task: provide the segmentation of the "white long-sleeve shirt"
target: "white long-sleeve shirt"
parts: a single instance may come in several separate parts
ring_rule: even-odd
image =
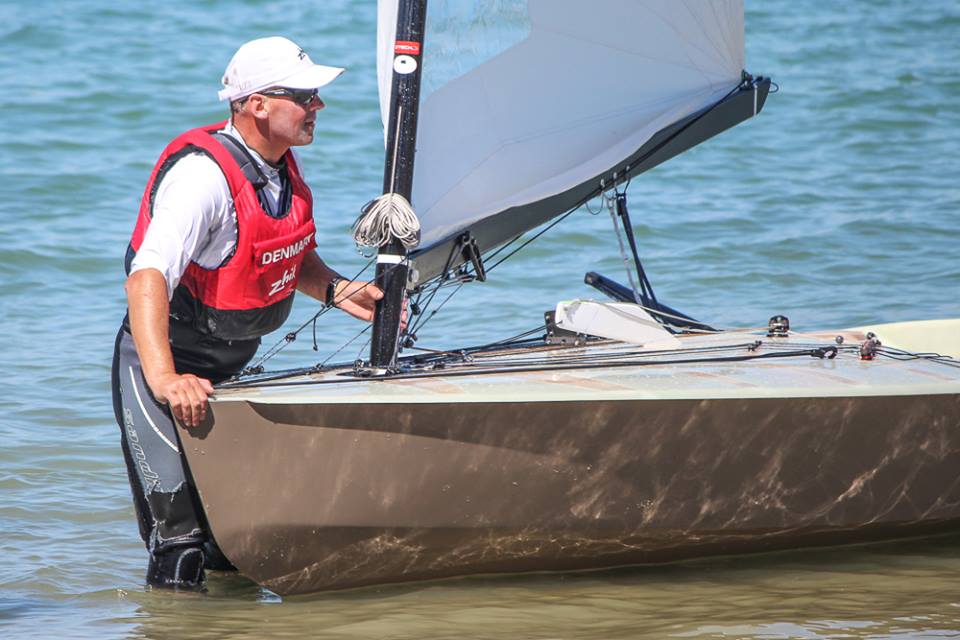
[[[218,267],[232,254],[237,241],[237,220],[235,208],[226,178],[214,160],[205,154],[198,152],[187,155],[180,159],[166,172],[157,188],[154,201],[153,216],[144,238],[131,266],[131,273],[150,268],[160,271],[165,276],[169,299],[190,262],[196,262],[199,266],[210,269]],[[276,211],[282,188],[278,169],[265,161],[257,152],[248,146],[238,131],[229,122],[223,131],[242,143],[254,159],[268,181],[265,191],[272,210]]]

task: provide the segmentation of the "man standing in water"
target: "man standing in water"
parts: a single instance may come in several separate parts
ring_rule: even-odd
[[[241,45],[225,71],[220,99],[230,101],[231,120],[186,132],[169,144],[157,162],[146,188],[126,258],[128,311],[117,339],[113,365],[114,406],[141,532],[150,554],[147,582],[155,586],[195,588],[203,583],[205,567],[229,566],[218,552],[205,526],[204,516],[181,454],[173,416],[189,429],[203,422],[213,385],[239,372],[255,354],[262,336],[280,327],[290,312],[295,288],[368,322],[382,293],[375,286],[344,280],[317,256],[311,196],[291,147],[312,143],[317,112],[325,106],[317,91],[338,77],[343,69],[314,64],[301,48],[286,38],[270,36]]]

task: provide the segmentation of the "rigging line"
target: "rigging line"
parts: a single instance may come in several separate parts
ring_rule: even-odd
[[[411,320],[408,324],[408,328],[403,332],[408,335],[415,332],[416,327],[423,310],[425,306],[421,306],[421,301],[424,295],[423,289],[419,288],[414,291],[415,298],[410,295],[409,304],[410,314]],[[429,300],[425,303],[428,304]]]
[[[461,353],[454,351],[449,351],[432,349],[424,347],[411,346],[406,348],[415,351],[421,351],[429,354],[438,356],[459,357],[461,356]]]
[[[492,259],[497,255],[510,246],[515,242],[521,238],[523,234],[521,233],[514,237],[510,240],[504,244],[499,247],[486,257],[485,260],[488,261]]]
[[[293,331],[286,334],[283,339],[274,344],[256,363],[246,369],[256,369],[260,367],[268,360],[277,354],[288,344],[294,341],[301,331],[312,324],[315,327],[316,320],[338,304],[336,302],[342,302],[351,297],[370,284],[368,283],[356,290],[349,295],[341,299],[334,299],[333,303],[329,305],[325,305],[310,318],[299,327]],[[351,280],[356,280],[369,266],[373,262],[371,261]]]
[[[357,353],[355,357],[355,361],[362,360],[362,356],[365,352],[369,353],[369,346],[372,340],[372,337],[366,340],[360,348]]]
[[[604,305],[606,309],[614,315],[620,318],[642,326],[650,327],[658,329],[662,329],[662,324],[653,319],[649,321],[645,319],[637,318],[633,315],[624,311],[616,306],[608,303]]]
[[[524,339],[531,335],[544,332],[544,327],[537,327],[516,335],[483,345],[463,348],[455,351],[435,351],[435,353],[448,355],[459,358],[466,356],[482,358],[494,358],[502,356],[499,352],[516,348],[541,346],[542,335],[534,339]],[[427,360],[428,356],[411,356],[413,364],[425,364],[433,360]],[[434,351],[428,349],[413,347],[411,348],[429,351]]]
[[[645,296],[652,300],[654,304],[658,303],[652,286],[646,274],[639,256],[632,223],[627,203],[627,191],[630,180],[628,180],[622,192],[617,193],[617,203],[616,201],[617,212],[631,251],[641,288]]]
[[[445,280],[439,280],[431,289],[426,301],[422,306],[419,306],[420,312],[412,327],[408,328],[405,333],[408,335],[416,335],[416,333],[422,326],[425,323],[426,313],[432,303],[434,298],[444,284]],[[419,296],[418,298],[418,306],[419,304]]]
[[[509,341],[527,335],[541,331],[539,326],[516,336],[483,346],[466,348],[454,354],[458,362],[447,362],[445,371],[462,370],[468,368],[500,366],[506,370],[512,370],[521,365],[539,365],[557,367],[561,365],[572,364],[594,363],[599,366],[624,358],[645,358],[642,363],[653,364],[665,361],[652,358],[670,355],[714,354],[732,351],[737,352],[755,346],[756,342],[651,351],[642,351],[636,350],[623,353],[603,353],[576,357],[558,358],[552,349],[548,358],[513,358],[495,352],[485,355],[481,350],[494,348],[498,346],[510,347]],[[242,388],[257,384],[317,373],[323,370],[325,363],[311,367],[283,370],[267,375],[258,375],[252,380],[222,382],[217,388]],[[427,356],[413,356],[402,360],[403,364],[426,366],[436,363],[435,359],[417,360]],[[834,345],[817,344],[807,345],[811,349],[780,352],[787,354],[803,354],[821,351]],[[472,363],[463,361],[464,353],[476,359]],[[840,345],[839,351],[853,352],[859,349],[852,347],[845,349]],[[699,359],[704,362],[712,362],[711,358]],[[364,329],[354,340],[367,329]],[[539,350],[533,354],[544,352]],[[522,341],[517,344],[523,345]]]
[[[438,285],[438,288],[447,288],[464,284],[467,282],[471,282],[473,281],[472,277],[465,280],[458,278],[451,278],[444,281]]]
[[[642,304],[641,300],[637,299],[637,287],[632,278],[629,264],[620,234],[620,226],[622,226],[632,252],[634,264],[643,296],[657,302],[650,282],[646,275],[639,257],[627,205],[627,192],[633,178],[629,171],[629,165],[625,168],[626,178],[622,191],[617,187],[617,173],[613,177],[613,199],[605,192],[601,194],[602,203],[606,203],[611,215],[621,255],[637,304]]]
[[[422,310],[421,320],[417,326],[417,330],[419,330],[429,322],[443,307],[462,287],[464,283],[461,282],[440,304],[437,308],[428,315]]]
[[[266,383],[258,386],[265,387],[300,386],[352,383],[374,382],[384,380],[397,381],[395,380],[443,377],[459,377],[485,375],[504,373],[513,374],[521,372],[537,372],[563,370],[584,370],[589,369],[680,365],[681,364],[712,364],[756,360],[807,356],[819,358],[825,357],[824,352],[833,349],[833,346],[803,351],[777,352],[706,358],[687,358],[671,360],[649,360],[618,362],[608,362],[577,364],[565,364],[558,366],[531,366],[502,369],[483,369],[464,367],[453,370],[447,369],[417,373],[397,374],[378,376]],[[231,388],[248,386],[240,383]]]
[[[216,385],[216,389],[225,389],[242,388],[260,383],[279,380],[322,372],[327,363],[335,354],[333,354],[323,362],[313,366],[279,370],[268,373],[248,375],[245,380],[232,379]],[[503,345],[514,346],[509,342],[543,330],[540,326],[512,337],[503,340],[478,347],[472,347],[456,352],[436,352],[461,358],[464,353],[470,353],[475,350],[492,348]],[[341,347],[338,352],[342,350],[369,329],[369,325]],[[369,345],[369,338],[361,348],[360,353]],[[413,361],[416,365],[418,356],[412,356]],[[413,349],[430,351],[423,348],[413,347]],[[336,364],[332,367],[344,366]],[[518,342],[522,346],[525,342]]]
[[[455,287],[458,289],[471,280],[466,281],[455,279],[448,279],[443,281],[437,281],[437,283],[432,285],[428,299],[420,308],[420,313],[418,318],[414,324],[413,328],[407,331],[407,333],[416,333],[426,322],[427,315],[426,311],[432,303],[434,298],[439,291],[446,288]]]
[[[373,324],[368,324],[352,338],[342,345],[316,366],[315,369],[321,369],[334,357],[369,330],[370,330]]]
[[[458,249],[461,246],[458,240],[451,248],[443,268],[440,273],[423,306],[419,306],[420,294],[417,300],[419,311],[418,317],[404,333],[408,336],[412,335],[416,337],[416,332],[425,324],[427,316],[426,313],[433,301],[440,288],[448,284],[456,282],[456,279],[449,278],[449,273]]]
[[[283,338],[270,347],[266,352],[251,365],[249,365],[231,379],[235,379],[249,375],[262,372],[262,368],[264,364],[282,350],[288,344],[295,340],[299,331],[314,322],[328,311],[329,307],[323,306],[320,310],[315,313],[309,320],[296,330],[286,333]]]
[[[429,364],[447,357],[461,359],[465,356],[487,358],[494,358],[500,356],[494,349],[498,347],[510,347],[526,345],[533,341],[521,339],[533,334],[544,332],[544,327],[535,327],[535,328],[507,338],[494,342],[479,346],[468,347],[454,351],[446,350],[441,350],[412,346],[407,348],[412,350],[425,352],[425,355],[410,356],[408,360],[415,366]],[[490,355],[484,355],[483,350],[491,350]],[[400,364],[409,364],[404,359]],[[431,359],[430,354],[437,356]],[[537,342],[543,338],[536,338]]]
[[[396,326],[396,331],[394,334],[394,342],[390,362],[386,367],[387,370],[396,368],[399,355],[402,349],[401,343],[401,339],[404,333],[401,327],[404,316],[404,309],[405,287],[401,297],[401,308],[399,314],[400,317]],[[360,348],[355,360],[360,359],[360,355],[366,346]]]
[[[507,338],[480,346],[466,349],[468,352],[475,351],[479,351],[493,347],[500,346],[504,344],[508,344],[512,342],[540,332],[545,332],[545,328],[542,326],[538,326],[531,329]]]
[[[737,85],[716,102],[665,139],[648,152],[634,161],[627,163],[625,170],[628,186],[632,178],[629,168],[638,166],[706,116],[726,100],[742,89],[742,85]],[[596,188],[565,213],[509,254],[486,269],[487,273],[512,256],[555,226],[592,199],[604,193],[605,188],[601,179],[600,186]],[[521,236],[517,236],[507,244],[511,244]],[[500,247],[494,255],[505,247]],[[690,320],[683,317],[684,322]],[[487,257],[487,260],[491,259],[492,255]]]
[[[626,252],[621,234],[615,209],[615,202],[619,194],[616,189],[616,183],[614,178],[614,198],[609,197],[605,191],[602,195],[603,200],[606,205],[611,218],[621,257],[630,286],[634,297],[634,301],[637,305],[642,306],[643,302],[633,275]]]
[[[261,375],[252,380],[225,382],[215,386],[219,389],[242,388],[266,382],[271,382],[318,372],[318,367],[312,367],[278,371],[268,376]],[[929,360],[935,363],[953,367],[960,367],[960,363],[951,357],[933,353],[914,353],[890,347],[882,347],[878,353],[896,361]],[[714,353],[726,350],[737,350],[750,346],[748,343],[738,345],[720,345],[713,347],[696,347],[680,350],[666,350],[654,352],[633,352],[621,355],[651,356],[671,353],[676,354]],[[507,338],[499,342],[479,347],[472,347],[455,354],[459,359],[464,352],[474,355],[476,350],[490,348],[507,343],[514,338],[539,331],[538,327],[511,338]],[[482,359],[481,367],[499,363],[494,358],[503,357],[496,354],[486,357]],[[855,345],[838,345],[838,350],[847,353],[859,351]],[[815,344],[811,350],[795,352],[801,354],[815,352],[823,348],[824,344]],[[457,363],[455,366],[460,370],[470,366],[477,367],[480,360],[471,365]],[[596,366],[603,366],[602,355],[597,353],[597,357],[585,359],[601,362]],[[665,361],[648,360],[645,364],[654,364]],[[710,363],[713,359],[707,358],[698,361]],[[485,371],[473,371],[479,375]],[[353,378],[341,381],[348,382]],[[449,368],[444,371],[453,372]],[[295,384],[310,384],[308,383],[291,383]],[[564,359],[561,363],[568,362]]]
[[[428,310],[433,299],[440,288],[438,285],[432,288],[427,300],[421,307],[418,299],[418,304],[419,312],[416,318],[411,325],[404,332],[405,335],[410,336],[415,336],[423,324],[426,316],[426,311]]]
[[[627,358],[652,358],[666,355],[699,354],[732,352],[740,352],[744,350],[754,350],[763,345],[762,340],[742,343],[667,349],[632,349],[624,351],[602,351],[598,353],[573,353],[565,354],[555,351],[551,351],[546,362],[602,361],[621,360]],[[510,363],[544,361],[544,358],[538,356],[543,352],[534,351],[527,357],[516,357],[512,355],[504,356],[494,352],[487,356],[482,353],[472,354],[477,358],[482,358],[487,362],[500,358],[506,357]],[[820,344],[802,345],[807,348],[820,348],[831,345]],[[601,344],[596,344],[595,348],[599,350],[605,347]]]
[[[691,318],[669,313],[657,308],[647,306],[641,303],[635,303],[640,308],[648,312],[652,315],[675,320],[680,321],[680,324],[674,323],[667,323],[681,329],[684,334],[697,335],[710,335],[740,333],[745,333],[766,332],[769,327],[763,327],[719,329],[713,330],[683,326],[691,321]]]
[[[414,336],[414,341],[417,332],[424,326],[429,318],[432,314],[428,316],[426,312],[430,307],[436,295],[445,284],[456,282],[456,280],[449,278],[449,273],[460,243],[458,240],[452,247],[443,268],[430,292],[424,305],[420,307],[418,317],[404,333],[408,336]],[[420,298],[418,295],[418,304]]]
[[[335,298],[330,305],[324,305],[309,319],[293,331],[289,332],[272,346],[258,359],[253,364],[246,367],[238,374],[230,379],[234,379],[255,373],[259,368],[261,372],[264,364],[297,338],[298,334],[308,326],[315,325],[316,320],[340,303],[344,302],[372,284],[372,282],[366,282],[365,284],[348,295]],[[351,282],[355,281],[376,261],[371,258],[351,280]],[[400,265],[392,265],[390,269],[395,268]]]
[[[878,350],[878,354],[893,360],[903,362],[917,360],[924,360],[952,367],[960,367],[960,363],[950,356],[932,352],[922,352],[914,353],[890,347],[882,347]]]
[[[463,287],[463,283],[459,283],[461,284],[449,294],[431,314],[421,325],[421,327],[430,319],[439,312],[448,301]]]
[[[522,363],[518,366],[513,366],[509,363],[500,363],[498,366],[506,371],[529,370],[547,370],[569,368],[577,369],[582,368],[641,366],[664,364],[679,364],[740,361],[745,360],[779,358],[801,356],[807,355],[813,357],[829,357],[828,353],[836,350],[832,344],[812,349],[792,350],[763,353],[755,353],[737,356],[716,356],[708,358],[702,358],[671,360],[648,360],[614,361],[599,359],[592,361],[581,362],[576,360],[553,362],[546,364],[539,368],[530,368],[526,363]],[[459,371],[476,365],[463,364],[448,372]]]
[[[586,200],[580,205],[586,210],[588,214],[592,216],[596,216],[603,212],[604,202],[602,198],[600,203],[596,211],[592,210],[589,203],[594,198],[591,198]],[[601,190],[604,182],[601,178]]]
[[[258,374],[254,376],[248,376],[241,380],[230,379],[214,386],[215,391],[232,389],[237,388],[244,388],[252,385],[304,375],[317,372],[312,366],[305,368],[282,370],[268,374]]]
[[[335,296],[328,307],[336,307],[341,303],[349,299],[373,283],[373,281],[367,281],[364,285],[347,295],[338,297]],[[350,282],[354,282],[375,263],[376,258],[371,258],[354,277],[350,279]],[[399,265],[394,265],[388,268],[393,269]]]
[[[934,361],[942,363],[955,363],[960,364],[953,357],[933,352],[911,353],[899,350],[890,350],[885,347],[883,347],[877,351],[885,356],[897,359],[922,359]]]
[[[821,342],[780,345],[774,342],[765,342],[761,340],[755,340],[751,342],[728,344],[711,345],[652,350],[634,349],[620,352],[616,351],[609,351],[593,354],[581,354],[577,356],[568,356],[564,359],[579,357],[583,359],[614,359],[637,356],[641,357],[691,353],[715,353],[727,351],[739,351],[745,349],[755,349],[763,346],[767,348],[794,347],[801,349],[813,349],[837,346],[831,343]],[[837,345],[839,352],[858,352],[858,347]],[[602,349],[604,345],[595,343],[597,349]],[[615,346],[618,342],[612,341],[610,345]],[[554,354],[551,359],[558,358]]]
[[[753,344],[743,344],[717,349],[660,350],[647,352],[633,351],[620,354],[587,354],[563,356],[552,355],[546,361],[542,358],[520,358],[512,357],[501,361],[504,368],[541,362],[549,364],[559,364],[585,362],[614,362],[632,358],[652,359],[668,355],[679,355],[733,352],[741,352],[745,349],[750,351]],[[497,356],[492,356],[488,358],[484,358],[484,362],[497,362]],[[795,349],[784,351],[806,353],[811,349]],[[818,345],[815,349],[833,345]]]
[[[547,362],[532,360],[506,361],[484,361],[485,366],[498,367],[504,370],[510,370],[539,365],[549,367],[586,364],[597,366],[602,366],[606,365],[617,366],[624,362],[633,363],[641,362],[650,363],[665,362],[654,358],[647,358],[639,360],[594,358],[578,359],[572,358],[567,360],[563,359],[551,360]],[[446,366],[448,370],[456,370],[470,365],[453,363]],[[788,353],[807,355],[808,351],[798,350],[793,350]],[[726,357],[715,353],[712,357]]]
[[[564,220],[576,211],[580,205],[571,209],[532,237],[525,241],[517,248],[506,256],[502,258],[491,266],[486,268],[486,272],[488,273],[521,250],[548,231]]]

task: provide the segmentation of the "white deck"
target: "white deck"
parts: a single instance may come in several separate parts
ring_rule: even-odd
[[[450,365],[445,371],[453,375],[431,372],[426,377],[376,380],[351,378],[349,369],[306,375],[246,388],[218,390],[214,402],[246,401],[275,404],[539,402],[575,401],[880,396],[906,396],[936,394],[960,394],[960,367],[922,359],[900,361],[880,356],[871,361],[860,360],[856,353],[841,351],[834,360],[802,356],[741,361],[670,364],[671,360],[752,355],[746,348],[716,353],[661,352],[636,358],[662,364],[541,371],[490,372],[490,368],[535,358],[550,365],[573,356],[603,356],[613,361],[639,349],[636,345],[611,342],[475,358],[472,363]],[[960,319],[889,324],[813,334],[792,334],[787,338],[767,338],[763,333],[727,332],[720,335],[681,337],[682,349],[744,344],[763,340],[755,354],[834,345],[836,336],[844,336],[844,347],[859,346],[868,330],[876,333],[886,347],[951,355],[960,361]],[[333,384],[312,384],[332,380],[343,381]]]

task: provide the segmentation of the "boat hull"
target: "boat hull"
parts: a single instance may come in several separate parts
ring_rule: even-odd
[[[575,570],[678,560],[700,556],[864,541],[934,532],[960,526],[960,393],[907,395],[759,398],[581,400],[400,403],[289,403],[226,399],[212,403],[211,419],[199,429],[179,431],[212,531],[224,552],[241,572],[281,595],[484,573]]]

